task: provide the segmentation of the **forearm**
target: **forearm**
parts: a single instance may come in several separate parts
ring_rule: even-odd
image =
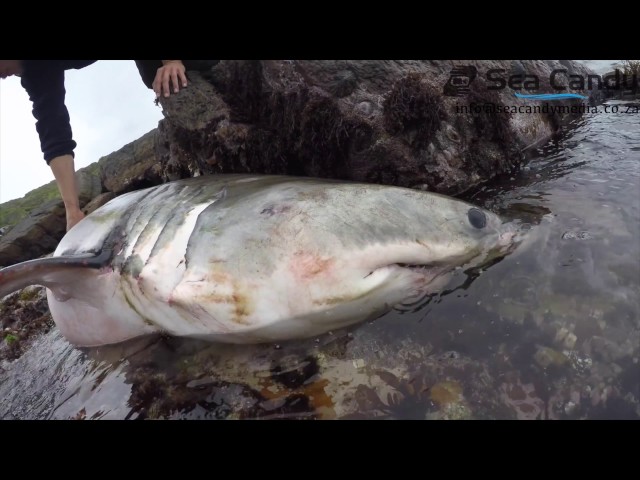
[[[78,187],[75,174],[74,159],[72,155],[63,155],[52,159],[49,163],[55,178],[66,209],[79,209]]]

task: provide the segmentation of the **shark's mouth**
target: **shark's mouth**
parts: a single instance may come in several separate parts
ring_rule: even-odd
[[[408,292],[408,295],[400,302],[393,307],[393,310],[402,313],[411,313],[419,311],[425,308],[433,299],[437,290],[449,283],[452,273],[459,266],[455,264],[432,263],[428,264],[415,264],[397,263],[397,267],[408,269],[422,277],[421,284],[412,292]]]
[[[421,264],[396,263],[394,265],[400,268],[407,269],[423,278],[419,282],[418,289],[422,291],[429,288],[436,279],[443,276],[457,268],[457,264],[450,264],[442,262],[432,262],[434,263]]]
[[[444,262],[432,262],[425,264],[395,263],[386,265],[370,272],[363,277],[366,278],[382,269],[399,268],[409,270],[423,279],[420,283],[426,285],[427,285],[435,278],[457,267],[455,265],[447,264]]]
[[[420,271],[433,269],[437,268],[441,268],[446,267],[442,263],[432,262],[434,263],[422,264],[398,263],[394,264],[402,268],[408,268],[414,270]]]
[[[437,277],[448,272],[456,268],[456,265],[447,264],[439,262],[432,262],[434,263],[422,264],[396,263],[395,266],[402,268],[407,269],[424,277],[429,282],[430,282]]]
[[[479,248],[457,258],[450,258],[445,261],[433,262],[425,264],[399,263],[393,264],[398,267],[408,269],[418,274],[424,278],[424,284],[398,304],[394,306],[394,310],[401,312],[415,312],[421,310],[431,302],[434,297],[435,292],[446,286],[452,278],[454,271],[461,270],[466,278],[461,287],[465,289],[483,271],[498,263],[515,250],[523,238],[518,230],[510,230],[499,234],[497,245],[487,249]],[[461,286],[446,290],[440,293],[447,294]]]

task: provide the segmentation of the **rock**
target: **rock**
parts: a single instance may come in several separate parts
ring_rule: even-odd
[[[565,405],[564,407],[564,411],[566,415],[571,415],[576,411],[577,407],[576,403],[572,401],[568,401]]]
[[[569,332],[565,327],[561,327],[557,332],[555,338],[555,342],[559,343],[563,341],[566,337]]]
[[[505,72],[537,74],[544,88],[552,69],[568,67],[557,61],[483,61],[457,62],[405,61],[222,61],[202,75],[190,71],[191,84],[178,95],[160,100],[166,118],[160,122],[156,155],[161,165],[163,181],[209,173],[267,173],[329,177],[426,189],[455,195],[478,183],[518,167],[523,149],[550,136],[566,118],[561,114],[530,113],[503,114],[483,108],[488,102],[497,105],[527,105],[527,101],[514,98],[511,89],[496,92],[488,90],[485,76],[488,68],[502,68]],[[452,69],[467,64],[479,72],[464,96],[454,97],[443,94]],[[583,65],[569,61],[572,73],[588,73]],[[476,105],[476,111],[458,113],[455,107]]]
[[[155,152],[156,139],[158,132],[154,129],[135,141],[126,145],[119,150],[101,158],[98,162],[101,172],[102,182],[106,190],[119,194],[133,190],[159,184],[161,180],[159,173],[159,167]]]
[[[53,251],[66,231],[66,217],[64,205],[61,199],[54,199],[33,210],[30,215],[19,223],[0,239],[0,265],[6,266],[32,259]]]
[[[577,336],[576,335],[572,333],[568,333],[564,339],[564,345],[567,349],[571,349],[570,350],[574,348],[577,340]]]
[[[535,354],[534,358],[537,364],[544,368],[548,368],[550,366],[560,366],[566,363],[569,359],[562,353],[555,350],[551,348],[545,347],[539,347]]]
[[[48,306],[44,287],[36,286],[31,286],[0,299],[0,361],[6,359],[11,360],[19,357],[30,344],[32,339],[38,334],[49,331],[53,327],[54,323],[48,310]]]
[[[117,196],[114,192],[106,192],[101,194],[96,197],[91,201],[83,208],[83,212],[88,215]]]
[[[76,175],[78,183],[79,193],[79,199],[81,207],[89,203],[92,199],[101,194],[102,190],[102,184],[99,169],[90,167],[83,169],[79,169]]]
[[[57,197],[42,204],[38,207],[30,211],[29,215],[21,220],[8,232],[0,237],[0,266],[6,266],[36,258],[52,252],[66,232],[66,212],[62,199]],[[103,191],[99,172],[96,163],[77,171],[76,175],[79,189],[79,202],[82,207]]]
[[[445,405],[451,403],[455,403],[461,400],[462,396],[462,387],[458,382],[452,381],[444,381],[438,383],[432,387],[431,386],[430,396],[433,401],[439,405]]]
[[[545,418],[545,410],[544,402],[540,397],[534,385],[530,383],[524,384],[517,379],[513,382],[503,383],[500,387],[503,402],[511,407],[516,414],[516,418],[522,420],[529,420]]]

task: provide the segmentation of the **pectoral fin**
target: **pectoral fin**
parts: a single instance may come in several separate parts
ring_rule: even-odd
[[[57,290],[63,291],[68,289],[63,287],[80,281],[83,275],[77,275],[84,270],[94,270],[99,269],[107,265],[112,255],[112,251],[104,248],[101,252],[76,255],[67,255],[26,261],[0,270],[0,298],[30,285],[42,285],[51,289],[55,294]]]

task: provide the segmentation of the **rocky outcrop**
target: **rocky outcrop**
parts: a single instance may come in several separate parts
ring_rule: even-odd
[[[319,176],[398,185],[456,195],[480,182],[518,167],[524,149],[550,136],[565,119],[557,113],[498,113],[495,107],[533,104],[530,100],[516,99],[511,88],[490,91],[486,73],[489,69],[502,69],[502,75],[535,75],[540,79],[537,93],[550,92],[549,77],[553,69],[565,69],[570,74],[588,72],[583,65],[569,61],[223,61],[201,75],[190,72],[191,84],[178,95],[161,100],[166,118],[161,121],[157,154],[165,181],[199,174],[242,172]],[[476,75],[461,96],[447,96],[445,91],[452,69],[476,67]],[[472,111],[460,111],[459,107],[478,106]]]
[[[66,232],[66,217],[64,205],[61,199],[53,199],[48,201],[31,211],[29,215],[12,228],[0,238],[0,266],[6,266],[39,257],[53,251]],[[77,172],[80,206],[84,206],[101,193],[102,187],[100,179],[94,167],[88,167]]]
[[[48,308],[45,287],[31,286],[7,296],[0,301],[0,364],[4,359],[11,360],[19,357],[30,344],[32,339],[39,334],[47,331],[53,327],[54,323]]]
[[[134,190],[161,183],[160,167],[155,154],[155,147],[158,133],[157,129],[153,129],[142,137],[126,145],[119,150],[99,159],[98,164],[103,185],[105,191],[119,193]]]

